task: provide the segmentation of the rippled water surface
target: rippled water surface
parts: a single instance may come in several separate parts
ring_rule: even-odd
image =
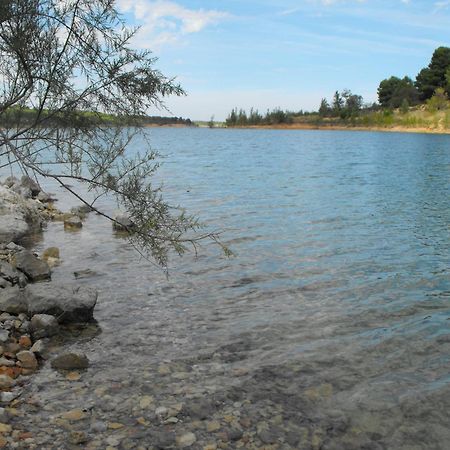
[[[43,407],[25,417],[30,428],[46,422],[48,427],[60,413],[76,407],[88,409],[90,418],[78,426],[89,433],[92,448],[110,446],[121,448],[158,448],[156,433],[194,431],[197,439],[192,448],[201,448],[211,442],[226,448],[397,449],[449,449],[450,368],[450,136],[347,132],[180,129],[151,129],[153,146],[166,156],[157,178],[164,183],[167,197],[199,215],[208,230],[223,230],[223,240],[236,255],[227,260],[214,245],[205,243],[197,260],[190,256],[172,259],[170,278],[137,255],[124,239],[112,236],[110,224],[91,214],[80,233],[65,233],[61,223],[50,223],[36,250],[55,245],[61,248],[62,265],[54,270],[53,280],[75,279],[72,272],[91,268],[97,275],[76,281],[94,286],[101,292],[95,315],[101,332],[65,342],[64,347],[85,349],[92,363],[79,382],[69,382],[46,365],[27,388]],[[183,404],[176,423],[162,424],[154,414],[156,407]],[[123,423],[125,428],[92,434],[89,428],[95,419]],[[65,428],[59,423],[47,434],[64,436]],[[242,436],[220,435],[229,426],[242,432]],[[222,425],[219,431],[209,431],[206,424],[215,419]],[[59,194],[61,209],[77,202]],[[152,396],[152,407],[140,408],[142,396]],[[194,412],[196,405],[205,411],[206,418]],[[135,421],[144,416],[147,426]]]

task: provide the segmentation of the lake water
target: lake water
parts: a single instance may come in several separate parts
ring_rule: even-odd
[[[44,429],[39,448],[69,448],[67,433],[74,429],[89,433],[84,448],[170,448],[172,438],[191,430],[197,438],[192,447],[200,449],[212,442],[221,448],[312,449],[448,449],[450,444],[450,136],[356,132],[180,129],[149,129],[154,148],[166,156],[157,180],[164,181],[166,197],[199,216],[208,230],[223,230],[222,239],[236,255],[228,260],[213,243],[204,243],[197,260],[190,255],[171,260],[170,277],[138,256],[124,239],[112,236],[111,225],[92,213],[80,233],[65,233],[61,223],[52,223],[35,246],[36,251],[55,245],[61,248],[62,265],[54,270],[53,280],[74,279],[73,271],[91,269],[97,275],[76,281],[96,287],[101,293],[95,315],[101,332],[91,335],[88,330],[75,339],[66,339],[60,346],[85,350],[92,365],[75,383],[45,366],[27,388],[27,394],[41,407],[16,420],[30,430]],[[85,408],[87,417],[67,428],[56,417],[72,408]],[[120,422],[124,428],[103,430],[92,423]],[[78,203],[58,193],[62,209]],[[176,420],[164,422],[160,408],[165,406]]]

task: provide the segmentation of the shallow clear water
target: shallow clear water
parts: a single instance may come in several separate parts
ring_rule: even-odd
[[[445,449],[450,441],[449,421],[450,397],[450,136],[349,132],[183,129],[150,129],[153,145],[166,156],[157,180],[164,182],[167,197],[199,215],[208,230],[223,230],[223,240],[236,255],[227,260],[214,245],[205,243],[197,260],[189,256],[172,259],[170,278],[137,255],[124,239],[113,237],[110,224],[91,214],[80,233],[65,233],[61,223],[52,223],[36,245],[38,251],[53,245],[60,247],[63,264],[54,270],[53,280],[74,279],[73,271],[92,268],[98,275],[76,281],[94,286],[101,292],[95,316],[102,332],[82,340],[69,340],[62,345],[86,350],[92,365],[79,382],[69,382],[45,366],[26,389],[44,406],[40,412],[23,417],[29,429],[47,423],[49,440],[64,438],[64,429],[49,425],[59,413],[78,407],[89,407],[90,419],[77,425],[88,431],[90,421],[98,419],[126,424],[126,429],[91,434],[89,439],[125,448],[154,445],[152,433],[162,429],[178,433],[195,429],[197,448],[221,438],[196,422],[189,408],[203,398],[209,402],[208,420],[234,416],[233,425],[244,431],[244,440],[229,441],[224,448],[321,448]],[[179,402],[184,405],[177,424],[163,425],[138,404],[142,395],[153,395],[155,408]],[[58,194],[62,209],[78,202]],[[141,415],[149,420],[145,427],[135,422]]]

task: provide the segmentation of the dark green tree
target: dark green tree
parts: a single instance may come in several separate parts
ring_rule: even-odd
[[[332,110],[334,116],[340,116],[340,114],[344,106],[345,102],[338,90],[336,91],[333,97]]]
[[[416,86],[419,92],[421,100],[426,100],[432,97],[438,88],[444,88],[450,94],[448,82],[446,76],[450,66],[450,47],[440,47],[434,51],[430,64],[419,72],[416,79]]]
[[[322,117],[326,117],[330,114],[331,110],[330,106],[328,102],[325,98],[322,98],[321,103],[319,109],[319,115]]]
[[[378,88],[378,99],[381,106],[388,108],[399,108],[404,102],[405,99],[411,107],[419,102],[419,93],[411,79],[406,76],[403,79],[393,76],[388,79],[382,80]]]

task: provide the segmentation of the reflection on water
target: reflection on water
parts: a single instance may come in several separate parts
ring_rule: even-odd
[[[154,146],[167,156],[159,175],[169,198],[201,216],[208,229],[221,229],[236,256],[226,260],[213,245],[205,244],[198,259],[173,259],[170,279],[135,253],[124,239],[112,236],[110,225],[92,213],[79,234],[65,233],[62,224],[52,223],[34,247],[39,251],[53,245],[61,248],[62,265],[55,269],[53,279],[68,279],[98,287],[100,294],[96,317],[103,332],[78,345],[87,349],[92,365],[80,386],[69,383],[45,366],[30,387],[48,407],[38,416],[27,417],[29,427],[59,412],[89,404],[97,416],[130,425],[140,396],[150,393],[159,405],[175,400],[184,404],[187,411],[173,430],[192,429],[191,403],[203,397],[212,403],[207,411],[211,420],[231,415],[238,418],[244,441],[230,439],[224,448],[257,448],[272,444],[277,448],[333,448],[448,449],[450,397],[450,263],[450,208],[450,137],[440,136],[345,132],[151,129]],[[149,419],[148,432],[122,438],[133,443],[149,444],[149,434],[159,427]],[[198,445],[219,439],[202,427],[196,430]],[[110,388],[108,402],[92,393],[100,385]],[[87,270],[93,271],[92,276],[74,276]],[[60,202],[69,206],[70,198]]]

